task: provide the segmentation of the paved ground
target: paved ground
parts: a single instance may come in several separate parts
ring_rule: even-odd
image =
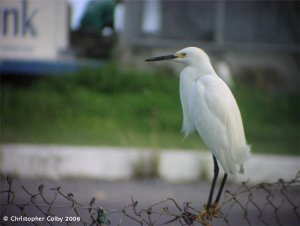
[[[72,192],[75,200],[87,207],[92,197],[96,197],[96,206],[102,206],[109,214],[111,225],[120,225],[128,226],[141,225],[136,222],[124,216],[120,210],[131,204],[131,197],[138,202],[137,210],[148,207],[152,204],[171,197],[182,207],[185,202],[191,202],[193,207],[200,209],[207,200],[209,189],[209,184],[205,182],[182,184],[171,184],[155,179],[124,181],[116,181],[112,182],[108,181],[78,180],[72,179],[61,181],[13,179],[12,188],[15,194],[14,203],[19,204],[29,203],[31,197],[22,190],[21,184],[31,193],[39,193],[39,184],[43,184],[43,194],[48,201],[53,199],[56,190],[49,189],[61,186],[61,191],[65,194]],[[255,206],[251,205],[249,194],[238,197],[248,211],[246,216],[242,208],[232,202],[222,207],[226,215],[227,222],[222,219],[217,220],[213,225],[280,225],[293,226],[299,225],[299,208],[295,209],[298,217],[294,215],[295,207],[291,206],[286,199],[283,199],[279,192],[269,191],[264,193],[260,192],[254,193],[255,200],[261,208],[263,214],[263,218]],[[55,202],[55,206],[61,206],[50,211],[57,216],[74,216],[74,212],[70,206],[70,202],[61,196],[58,196]],[[4,216],[20,215],[20,210],[13,205],[7,206],[7,193],[1,193],[1,223]],[[163,207],[169,207],[169,211],[179,214],[178,210],[172,202],[167,202],[160,205],[153,207],[152,211],[163,212]],[[26,207],[24,212],[29,216],[44,216],[35,206],[30,205]],[[298,205],[300,204],[299,195],[299,188],[288,193],[288,198]],[[77,208],[82,221],[88,221],[88,209]],[[35,201],[41,204],[39,207],[45,211],[49,210],[45,202],[40,196],[36,196]],[[1,191],[8,189],[5,178],[1,178]],[[238,190],[238,185],[227,184],[226,189],[232,191]],[[271,199],[278,208],[274,210],[269,204],[265,204],[267,199]],[[168,220],[172,219],[172,217],[161,217],[158,222],[163,223]],[[66,222],[60,224],[57,219],[52,225],[66,225]],[[178,221],[167,225],[180,225]],[[136,215],[128,208],[126,212]],[[152,220],[156,218],[155,214],[151,214]],[[30,225],[23,222],[16,225]],[[269,198],[266,194],[272,194]],[[73,225],[80,225],[73,222]],[[260,204],[259,200],[264,200]],[[7,223],[12,223],[10,219]],[[145,213],[142,217],[146,217]]]

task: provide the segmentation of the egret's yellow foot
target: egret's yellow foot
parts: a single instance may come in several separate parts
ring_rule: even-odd
[[[207,222],[209,219],[209,209],[208,211],[205,205],[204,206],[204,207],[200,213],[198,215],[197,219],[202,225],[207,226],[212,226]]]
[[[219,213],[220,207],[218,204],[219,203],[213,203],[211,207],[209,209],[210,213],[210,217],[212,218],[216,218],[220,216],[220,211]]]
[[[200,223],[205,226],[212,226],[207,222],[213,220],[213,218],[219,217],[219,212],[220,206],[219,208],[218,203],[213,203],[210,208],[207,209],[205,204],[203,210],[200,212],[197,218]]]

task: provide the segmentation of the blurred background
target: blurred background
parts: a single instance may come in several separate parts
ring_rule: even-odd
[[[162,54],[168,54],[188,46],[197,46],[207,51],[218,73],[230,86],[239,104],[242,113],[247,138],[252,147],[254,153],[269,153],[299,155],[299,1],[169,1],[71,0],[49,1],[25,0],[1,0],[0,5],[1,20],[0,47],[1,93],[1,143],[60,144],[114,146],[189,149],[199,150],[205,148],[198,136],[191,137],[183,141],[180,131],[182,118],[178,90],[178,76],[181,66],[171,63],[147,64],[143,59]]]

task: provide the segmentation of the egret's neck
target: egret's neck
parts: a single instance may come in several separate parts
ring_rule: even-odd
[[[214,69],[210,63],[209,65],[201,66],[194,67],[200,72],[198,73],[202,75],[200,76],[209,74],[213,75],[216,75],[216,73]]]
[[[212,75],[216,75],[216,73],[209,59],[200,59],[194,58],[192,62],[189,62],[187,66],[192,68],[195,72],[197,75],[197,77],[201,77],[201,76],[210,74]]]
[[[210,74],[212,75],[216,75],[216,73],[214,69],[210,63],[208,64],[201,64],[197,63],[199,64],[187,65],[185,66],[182,71],[184,75],[190,77],[190,79],[195,80],[196,80],[202,76]]]

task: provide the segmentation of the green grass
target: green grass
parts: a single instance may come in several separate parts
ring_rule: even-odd
[[[1,82],[1,143],[35,143],[125,146],[159,148],[177,148],[200,149],[205,148],[198,136],[191,136],[185,140],[180,132],[182,118],[178,90],[178,78],[174,76],[149,74],[132,71],[120,71],[115,64],[110,64],[101,70],[91,69],[86,69],[71,75],[46,77],[32,80],[24,85],[5,81]],[[260,153],[299,154],[299,95],[271,94],[259,89],[239,84],[233,90],[242,112],[248,142],[252,145],[253,152]]]

